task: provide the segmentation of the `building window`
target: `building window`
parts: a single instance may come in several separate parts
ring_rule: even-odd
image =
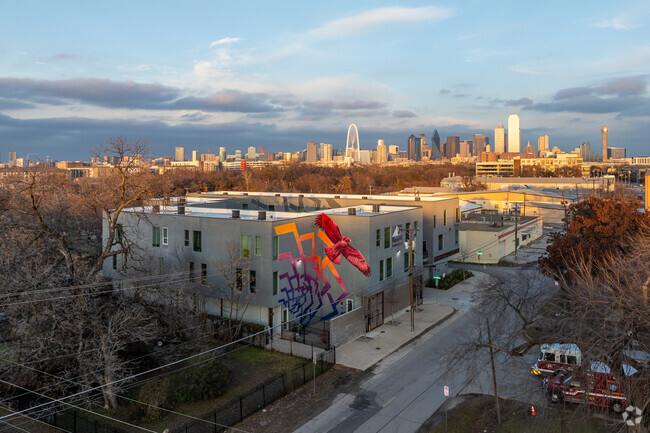
[[[304,212],[304,206],[298,206],[297,211],[297,212],[301,213]]]
[[[240,268],[236,268],[235,277],[235,287],[237,291],[242,291],[243,286],[242,275],[242,269]]]
[[[246,258],[250,258],[251,252],[251,240],[250,235],[241,235],[241,257]]]
[[[346,312],[349,312],[353,310],[354,308],[354,303],[353,299],[347,299],[346,302]]]
[[[168,245],[168,228],[166,227],[162,227],[162,244],[164,245]]]
[[[262,240],[261,236],[255,236],[255,255],[261,255],[262,253],[262,245],[261,247]]]
[[[189,230],[184,230],[184,246],[189,246]]]
[[[272,294],[275,295],[279,294],[278,293],[279,284],[278,273],[279,272],[275,271],[273,273],[273,290]]]
[[[458,224],[461,220],[461,208],[459,207],[457,208],[456,209],[456,221]]]
[[[418,222],[416,221],[413,223],[414,231],[413,235],[415,240],[417,240],[418,228]]]
[[[203,263],[201,265],[201,276],[200,283],[205,285],[207,281],[207,264]]]
[[[247,203],[243,203],[242,206],[242,210],[248,210],[248,208],[249,208]]]
[[[202,232],[200,231],[193,231],[193,250],[196,252],[201,252],[202,250]]]
[[[112,267],[115,271],[117,268],[117,256],[115,255],[113,255],[112,260]]]
[[[404,255],[404,272],[408,272],[409,270],[409,259],[410,255],[407,250],[407,252]]]
[[[376,246],[379,247],[381,246],[381,231],[382,230],[378,229],[376,231]]]
[[[160,237],[161,233],[160,231],[160,227],[153,227],[152,236],[152,246],[155,247],[159,247],[160,245]]]
[[[268,207],[268,211],[275,211],[275,206],[273,205],[269,205]]]
[[[444,245],[443,236],[441,233],[438,237],[438,250],[443,250]]]
[[[443,215],[443,225],[447,226],[447,210],[444,210]]]
[[[459,241],[459,230],[455,230],[455,244],[458,245]]]
[[[279,251],[279,238],[276,236],[274,236],[272,241],[273,245],[273,259],[276,260],[278,259]]]
[[[384,261],[382,260],[380,260],[379,265],[379,270],[380,274],[379,277],[380,281],[383,281],[384,279]]]
[[[195,281],[195,263],[193,262],[189,262],[189,281],[190,283],[194,283]]]
[[[256,291],[256,271],[254,270],[250,270],[249,275],[249,289],[251,293],[255,293]]]
[[[392,277],[392,258],[387,258],[386,261],[386,279],[388,279]]]
[[[384,248],[389,248],[391,244],[391,238],[390,227],[385,227],[384,230]]]
[[[117,243],[121,243],[122,239],[122,226],[121,224],[117,224],[114,228],[114,242]]]
[[[433,228],[435,228],[437,224],[437,217],[435,214],[433,217]]]
[[[406,241],[404,242],[409,243],[410,241],[410,237],[411,233],[410,232],[411,226],[410,222],[409,222],[405,224],[405,231],[406,237],[405,235]]]

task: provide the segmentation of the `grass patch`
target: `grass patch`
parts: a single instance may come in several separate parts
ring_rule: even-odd
[[[536,416],[531,416],[529,404],[508,400],[500,400],[502,424],[498,425],[493,396],[482,396],[468,400],[448,413],[447,429],[445,431],[444,414],[442,418],[442,422],[429,432],[434,433],[473,433],[477,432],[498,433],[543,433],[552,432],[575,433],[604,433],[609,431],[606,422],[592,417],[590,412],[578,407],[576,411],[563,411],[540,407]]]

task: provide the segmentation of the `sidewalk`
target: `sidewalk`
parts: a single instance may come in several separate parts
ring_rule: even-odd
[[[429,303],[417,306],[415,313],[415,327],[412,333],[410,329],[410,307],[395,313],[391,324],[391,316],[384,317],[384,324],[360,337],[336,348],[336,358],[337,364],[364,371],[369,369],[380,361],[454,314],[456,310],[449,306]]]

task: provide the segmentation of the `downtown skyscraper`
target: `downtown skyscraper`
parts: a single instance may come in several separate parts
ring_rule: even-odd
[[[495,126],[494,137],[494,153],[502,153],[506,152],[505,145],[506,141],[505,140],[505,131],[503,127],[500,122],[496,128]]]
[[[511,114],[508,118],[508,147],[507,152],[512,153],[521,153],[521,146],[520,125],[519,118],[517,114]]]

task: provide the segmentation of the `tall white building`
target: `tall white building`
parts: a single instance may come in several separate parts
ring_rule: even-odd
[[[225,162],[227,157],[226,148],[227,147],[220,147],[219,154],[221,162]]]
[[[184,147],[175,147],[175,161],[184,161]]]
[[[499,125],[495,128],[494,137],[494,153],[505,153],[505,131],[503,126],[499,122]]]
[[[192,161],[198,161],[198,152],[197,150],[193,150],[192,153]]]
[[[519,118],[517,114],[511,114],[508,118],[508,153],[521,153],[521,148],[520,125]]]
[[[251,145],[248,149],[247,156],[246,158],[251,161],[253,161],[257,159],[257,156],[256,147],[252,146]]]
[[[540,136],[538,139],[538,153],[544,152],[549,150],[549,139],[548,135],[543,135],[545,136]]]
[[[320,143],[320,160],[324,162],[328,162],[332,161],[332,145],[327,143]]]
[[[399,146],[397,145],[389,145],[389,154],[395,154],[399,153]]]

